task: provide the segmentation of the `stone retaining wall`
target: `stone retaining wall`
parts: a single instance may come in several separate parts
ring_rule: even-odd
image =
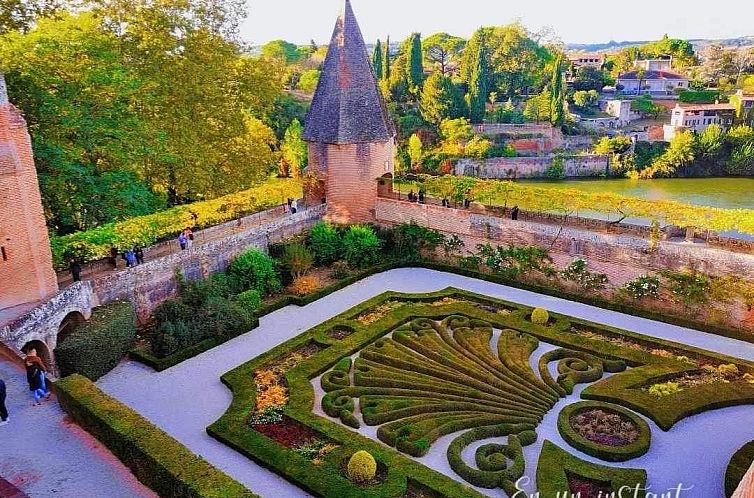
[[[454,174],[489,179],[539,178],[546,177],[548,169],[553,163],[554,159],[559,156],[550,155],[537,157],[506,157],[483,159],[462,159],[457,162]],[[610,170],[610,157],[606,155],[580,155],[576,156],[563,156],[565,177],[594,177],[608,174]]]

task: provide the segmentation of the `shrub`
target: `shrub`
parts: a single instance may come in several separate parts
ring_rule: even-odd
[[[376,462],[373,456],[369,453],[367,451],[361,450],[352,455],[348,463],[347,469],[349,478],[354,481],[360,483],[365,483],[370,481],[375,478],[377,467]]]
[[[684,305],[690,308],[696,305],[707,303],[710,299],[711,282],[708,277],[700,274],[680,272],[664,271],[662,274],[668,281],[671,292],[678,297],[682,301]]]
[[[442,245],[445,239],[443,235],[438,232],[419,225],[412,221],[411,223],[398,225],[393,230],[392,236],[393,244],[393,250],[397,258],[404,261],[420,261],[433,255],[436,249]]]
[[[345,256],[345,260],[352,266],[358,268],[366,268],[378,262],[380,257],[381,241],[377,236],[372,227],[365,225],[352,225],[346,233],[343,240]]]
[[[659,296],[660,284],[660,280],[656,277],[647,275],[643,275],[626,283],[624,289],[635,299],[640,299],[645,297],[656,298]]]
[[[603,289],[608,282],[608,277],[604,274],[594,273],[587,270],[587,262],[582,259],[577,259],[560,272],[561,277],[568,281],[572,281],[578,284],[585,290],[598,290]]]
[[[123,301],[117,301],[95,309],[90,320],[84,323],[59,345],[55,350],[55,354],[62,376],[78,373],[83,375],[92,380],[96,380],[113,369],[133,345],[135,341],[137,329],[137,320],[135,312],[131,303]]]
[[[315,256],[307,247],[300,243],[293,243],[285,246],[282,261],[285,266],[289,271],[294,280],[298,279],[307,273],[313,265]]]
[[[539,325],[547,325],[549,321],[549,312],[542,308],[535,308],[532,313],[531,318],[532,323]]]
[[[341,257],[343,242],[341,236],[336,227],[328,223],[320,222],[312,227],[309,236],[309,243],[314,253],[317,264],[322,265],[328,264],[337,260]]]
[[[347,277],[351,274],[351,269],[346,261],[338,261],[333,264],[331,268],[332,272],[332,277],[339,280]]]
[[[658,397],[663,397],[671,395],[683,391],[679,384],[675,382],[670,381],[665,383],[660,383],[652,385],[648,390],[648,393]]]
[[[72,419],[95,437],[114,453],[123,463],[133,471],[137,478],[163,497],[200,498],[219,498],[223,497],[256,498],[256,496],[239,483],[209,464],[202,458],[195,455],[174,439],[126,406],[101,392],[95,384],[81,376],[73,375],[57,382],[59,402]]]
[[[227,273],[235,280],[242,290],[255,289],[263,296],[280,291],[282,287],[278,274],[275,261],[266,254],[258,249],[252,249],[237,257],[230,265]]]
[[[312,275],[296,278],[290,287],[291,292],[296,295],[301,296],[307,295],[317,291],[321,287],[321,283],[318,277]]]
[[[261,305],[261,295],[257,290],[251,289],[240,294],[235,297],[235,302],[249,313],[252,314],[256,312]]]

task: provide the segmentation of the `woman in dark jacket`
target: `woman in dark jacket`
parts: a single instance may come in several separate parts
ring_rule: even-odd
[[[38,357],[35,349],[30,349],[24,361],[26,369],[27,381],[29,385],[29,389],[32,393],[35,401],[35,405],[39,405],[41,397],[49,398],[50,394],[46,387],[45,374],[47,370],[45,365],[41,358]]]

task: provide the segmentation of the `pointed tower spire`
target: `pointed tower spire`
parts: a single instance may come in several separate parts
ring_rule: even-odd
[[[346,0],[344,11],[337,20],[320,78],[306,122],[304,136],[306,141],[329,144],[349,144],[388,141],[395,137],[395,131],[382,98],[366,46],[351,5],[350,0]]]

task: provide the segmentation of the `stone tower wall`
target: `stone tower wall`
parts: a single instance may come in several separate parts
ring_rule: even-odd
[[[393,141],[341,145],[309,143],[309,171],[324,181],[324,188],[327,205],[326,219],[335,223],[375,222],[375,208],[377,200],[378,179],[386,174],[392,175],[394,171],[395,146]],[[317,195],[305,193],[305,198],[315,197]]]
[[[49,240],[32,152],[31,142],[24,119],[16,108],[7,102],[7,97],[0,98],[0,309],[42,300],[56,293],[58,289],[56,276],[53,270]]]

